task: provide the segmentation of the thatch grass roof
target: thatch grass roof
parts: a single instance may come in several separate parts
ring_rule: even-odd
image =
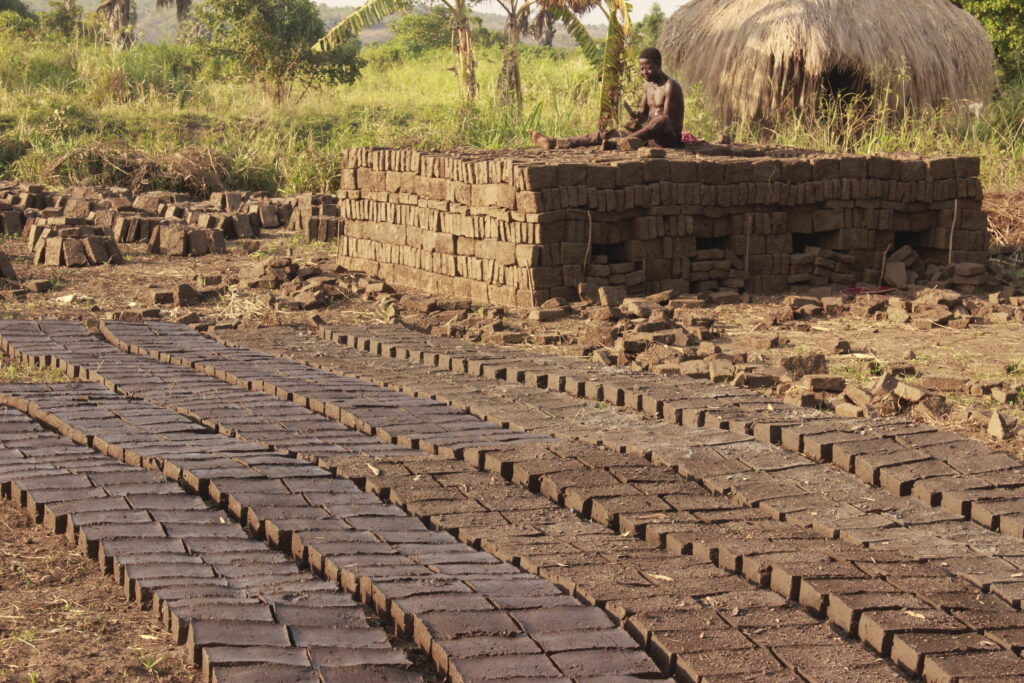
[[[853,77],[857,91],[889,95],[890,107],[924,107],[959,101],[988,102],[995,84],[993,48],[979,21],[947,0],[693,0],[672,13],[658,39],[666,71],[687,86],[701,81],[708,99],[725,122],[742,119],[767,120],[792,110],[813,113],[828,74],[840,73]]]

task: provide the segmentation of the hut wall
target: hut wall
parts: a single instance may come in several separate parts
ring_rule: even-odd
[[[978,158],[868,157],[814,154],[797,156],[746,149],[743,157],[693,155],[673,150],[664,158],[644,158],[635,153],[421,153],[405,150],[353,150],[345,158],[337,204],[308,207],[299,221],[312,239],[338,238],[338,263],[347,269],[363,271],[402,286],[501,305],[527,307],[557,296],[575,300],[579,284],[623,286],[631,296],[670,290],[689,294],[726,288],[753,293],[782,292],[795,285],[846,285],[877,278],[884,251],[910,245],[927,265],[946,266],[951,244],[953,262],[985,262],[988,245]]]

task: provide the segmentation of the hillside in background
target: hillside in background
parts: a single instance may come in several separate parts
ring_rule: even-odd
[[[177,23],[173,8],[156,9],[156,0],[136,0],[138,20],[137,29],[140,38],[146,42],[157,43],[174,39]],[[321,3],[318,8],[326,26],[332,27],[353,11],[355,7],[332,7]],[[387,28],[385,21],[362,32],[359,38],[365,43],[383,42],[393,36]],[[479,14],[486,29],[497,31],[503,30],[505,21],[504,17],[496,14]],[[563,29],[559,28],[555,35],[554,46],[559,47],[570,47],[576,44]],[[26,0],[26,5],[33,11],[43,11],[49,8],[49,0]],[[88,11],[94,11],[100,0],[80,0],[82,6]],[[592,35],[603,38],[604,27],[588,26]]]

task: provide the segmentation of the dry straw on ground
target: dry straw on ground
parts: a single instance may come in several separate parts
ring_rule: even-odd
[[[702,81],[709,100],[724,121],[768,120],[791,111],[814,112],[821,89],[828,81],[864,95],[888,95],[882,105],[897,109],[909,104],[923,108],[957,101],[988,102],[995,84],[993,48],[979,21],[947,0],[813,0],[696,0],[681,7],[667,21],[659,41],[668,72],[679,76],[687,86]]]

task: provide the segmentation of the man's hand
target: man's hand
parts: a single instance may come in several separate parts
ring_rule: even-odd
[[[629,121],[624,125],[624,129],[633,132],[640,129],[648,117],[643,113],[637,114],[630,106],[627,102],[623,101],[623,105],[630,117]]]

